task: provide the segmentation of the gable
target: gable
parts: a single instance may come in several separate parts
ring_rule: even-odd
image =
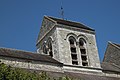
[[[37,44],[39,42],[42,37],[44,37],[44,35],[48,32],[54,27],[55,23],[55,22],[50,19],[46,16],[44,16],[40,30],[39,34],[38,35]]]
[[[63,24],[61,25],[66,25],[73,28],[81,29],[90,31],[94,33],[95,30],[84,25],[80,23],[66,20],[61,19],[47,16],[44,16],[40,30],[37,41],[36,46],[39,42],[45,35],[46,34],[56,25]]]
[[[120,47],[118,45],[120,44],[117,44],[109,42],[107,47],[103,61],[104,62],[113,63],[119,66],[120,66]]]

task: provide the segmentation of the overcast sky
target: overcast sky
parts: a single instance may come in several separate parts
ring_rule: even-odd
[[[61,18],[60,11],[62,5],[62,8],[63,6],[65,19],[79,22],[83,23],[88,26],[96,30],[96,36],[98,49],[100,57],[101,61],[102,60],[105,52],[108,41],[114,42],[116,43],[120,43],[120,0],[0,0],[0,47],[13,48],[23,50],[32,51],[32,52],[36,51],[36,46],[35,46],[38,35],[43,17],[45,15]]]

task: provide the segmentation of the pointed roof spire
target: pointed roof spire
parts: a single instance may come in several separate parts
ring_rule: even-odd
[[[60,15],[63,20],[64,20],[64,11],[63,4],[63,0],[61,0],[61,6]]]
[[[64,21],[64,11],[62,5],[61,7],[61,16]]]

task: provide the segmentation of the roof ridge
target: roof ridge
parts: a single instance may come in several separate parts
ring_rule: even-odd
[[[48,16],[43,16],[46,18],[52,21],[52,22],[56,23],[58,22],[52,19]]]
[[[53,17],[52,16],[47,16],[48,18],[51,18],[53,20],[59,23],[59,21],[56,21],[57,20],[65,21],[70,23],[72,23],[83,26],[86,28],[90,30],[96,31],[94,29],[84,24],[84,23],[81,22],[78,22],[79,21],[65,20],[61,18]],[[55,19],[56,19],[56,20]]]
[[[76,23],[84,25],[83,24],[85,23],[81,23],[77,21],[70,20],[66,20],[61,18],[49,16],[46,17],[58,19],[65,21],[73,22]]]
[[[12,48],[0,47],[0,49],[12,50],[17,51],[26,52],[33,53],[37,54],[37,52],[28,51],[24,50],[20,50],[18,49]]]
[[[65,21],[73,22],[78,23],[80,22],[69,20],[67,20],[60,18],[49,16],[47,17],[58,19]]]
[[[120,45],[120,44],[114,43],[112,43],[119,47]]]
[[[120,49],[120,48],[117,43],[112,43],[110,40],[109,43],[119,49]]]

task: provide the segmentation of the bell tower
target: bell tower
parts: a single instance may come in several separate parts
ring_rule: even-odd
[[[100,64],[98,52],[96,42],[95,34],[95,30],[88,27],[87,26],[77,22],[69,21],[52,17],[46,16],[44,16],[42,24],[39,35],[38,36],[37,42],[36,47],[37,45],[37,51],[38,53],[48,55],[62,63],[66,65],[70,65],[81,66],[87,67],[100,68]]]

